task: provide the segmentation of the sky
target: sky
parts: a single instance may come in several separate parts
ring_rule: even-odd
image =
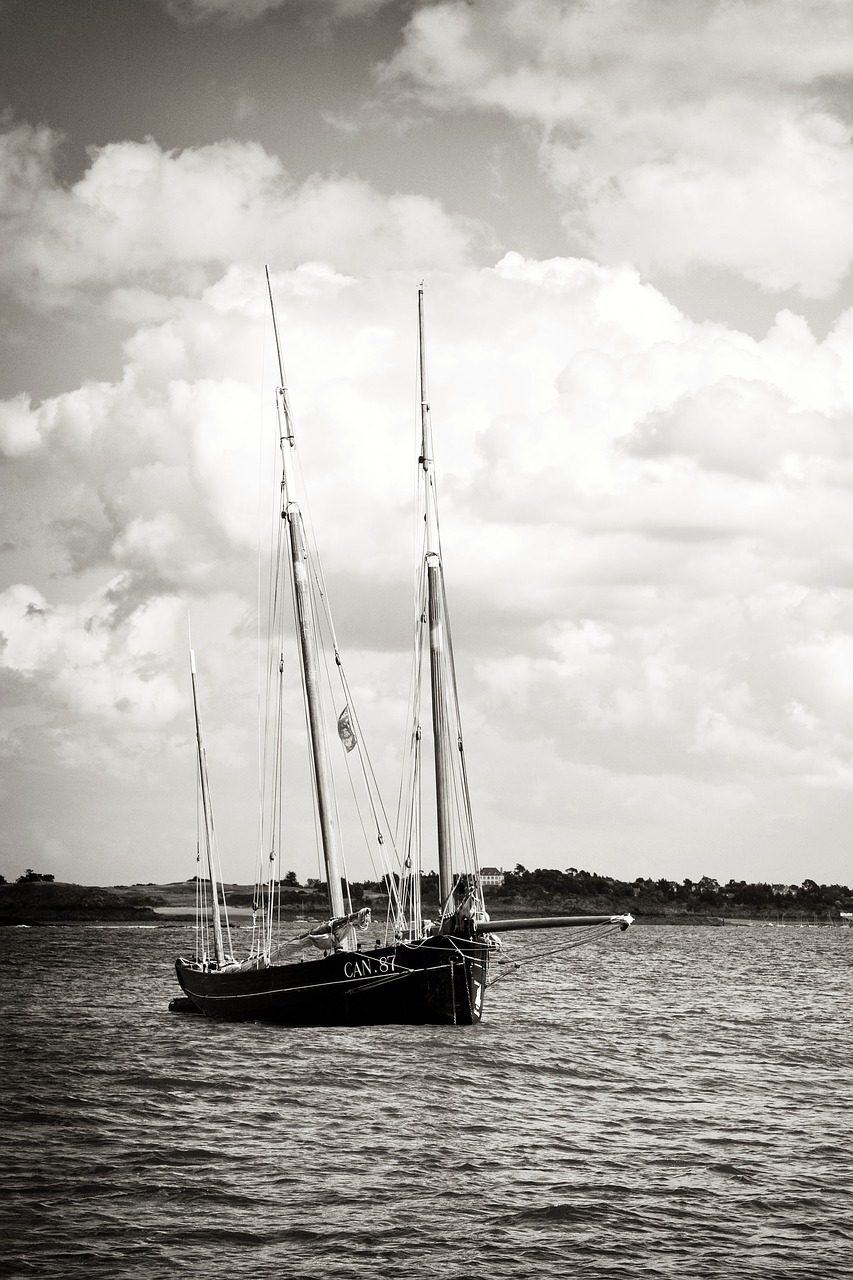
[[[300,451],[342,649],[383,788],[392,799],[398,786],[409,667],[417,284],[425,280],[432,419],[441,490],[445,564],[480,862],[501,867],[580,867],[619,878],[853,882],[853,9],[847,0],[168,0],[0,0],[0,806],[0,871],[10,880],[30,867],[76,883],[123,884],[183,880],[195,873],[196,803],[187,613],[203,682],[207,749],[226,879],[250,879],[256,839],[258,509],[271,362],[263,267],[272,273]],[[302,877],[315,874],[313,850],[295,846],[284,859]]]

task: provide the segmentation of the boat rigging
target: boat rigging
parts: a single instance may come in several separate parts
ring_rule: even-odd
[[[498,932],[545,927],[587,927],[590,936],[629,927],[631,916],[563,917],[490,921],[485,905],[477,853],[445,583],[427,376],[423,284],[418,291],[419,486],[422,540],[417,550],[412,689],[407,740],[409,744],[395,838],[389,830],[337,642],[317,551],[307,535],[294,463],[296,444],[269,271],[266,275],[278,370],[276,397],[280,475],[276,501],[267,639],[267,716],[261,764],[267,803],[262,806],[251,947],[245,960],[236,960],[224,939],[219,901],[225,897],[215,865],[212,805],[200,719],[194,657],[191,662],[202,827],[212,930],[199,926],[195,957],[175,962],[187,1008],[220,1018],[266,1020],[292,1025],[360,1025],[404,1023],[471,1024],[480,1021]],[[282,715],[285,702],[285,601],[289,593],[310,766],[310,795],[326,877],[329,918],[283,941],[275,926],[284,816]],[[372,924],[369,908],[354,909],[349,897],[332,758],[336,746],[347,765],[354,754],[368,820],[362,827],[373,832],[389,901],[383,936],[368,945],[358,939]],[[422,900],[423,750],[427,671],[439,896],[426,917]],[[337,671],[343,710],[324,691],[324,673]],[[326,644],[333,656],[328,668],[320,653]]]

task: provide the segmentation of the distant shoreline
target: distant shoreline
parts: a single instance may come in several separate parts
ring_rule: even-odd
[[[39,881],[0,886],[0,926],[43,926],[93,922],[132,923],[136,922],[162,924],[194,921],[196,885],[192,882],[103,887]],[[555,898],[552,903],[532,902],[519,895],[509,902],[490,903],[491,918],[503,919],[521,915],[532,917],[559,914],[634,914],[636,925],[732,927],[755,924],[793,927],[817,925],[842,927],[842,921],[824,917],[810,921],[794,918],[772,918],[767,915],[735,915],[710,912],[666,911],[644,911],[620,900],[609,902],[598,895],[593,898]],[[282,905],[281,917],[289,922],[301,917],[321,921],[327,914],[322,895],[303,892],[295,900]],[[251,886],[226,885],[230,917],[236,924],[251,919]],[[388,903],[384,895],[377,893],[365,896],[358,905],[370,906],[377,917],[384,915]]]

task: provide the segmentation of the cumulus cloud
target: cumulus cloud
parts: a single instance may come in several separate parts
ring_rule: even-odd
[[[126,724],[155,731],[171,721],[182,701],[171,679],[161,670],[164,659],[175,644],[176,622],[181,610],[178,599],[162,597],[144,603],[119,625],[115,625],[114,584],[75,605],[52,604],[36,589],[18,583],[0,594],[0,668],[30,681],[39,681],[48,697],[83,721],[110,719],[113,732],[120,731]]]
[[[853,423],[848,414],[829,417],[821,413],[797,411],[780,391],[765,382],[723,378],[710,387],[705,387],[663,413],[650,415],[639,425],[628,447],[644,457],[679,456],[696,460],[704,469],[728,472],[756,481],[777,476],[804,474],[819,460],[819,465],[837,476],[845,469],[839,464],[850,463]]]
[[[239,571],[242,555],[257,544],[256,519],[249,528],[249,512],[256,516],[258,493],[257,439],[241,451],[242,428],[257,415],[256,400],[226,378],[214,385],[201,379],[191,385],[175,378],[160,386],[128,376],[121,383],[92,385],[24,410],[20,402],[11,402],[26,438],[26,448],[16,436],[6,458],[23,463],[6,478],[14,482],[15,500],[5,512],[9,541],[51,549],[58,572],[78,576],[111,566],[126,575],[124,593],[159,591],[203,589],[215,577],[218,582]]]
[[[628,259],[643,270],[679,272],[696,266],[734,270],[767,290],[796,289],[813,298],[830,295],[853,261],[853,168],[849,126],[825,90],[833,78],[848,77],[853,69],[853,14],[843,0],[736,2],[701,0],[675,7],[666,0],[566,6],[553,0],[449,0],[413,13],[402,46],[381,72],[385,81],[407,86],[433,108],[497,110],[540,127],[542,165],[560,198],[564,223],[573,240],[609,263]]]
[[[447,438],[457,459],[465,454],[467,423],[478,422],[468,463],[452,476],[451,522],[464,553],[448,569],[456,622],[479,683],[483,732],[514,742],[523,756],[546,748],[568,763],[546,794],[555,811],[577,761],[616,779],[640,773],[645,780],[631,802],[653,828],[677,794],[686,815],[707,786],[735,787],[738,807],[784,775],[798,787],[848,789],[853,781],[850,681],[831,686],[852,620],[849,591],[852,580],[850,350],[844,322],[820,345],[796,318],[783,315],[763,342],[718,326],[689,324],[634,275],[581,262],[526,263],[513,254],[479,287],[477,305],[500,319],[497,348],[513,354],[510,394],[497,370],[492,386],[460,374],[433,396],[439,459]],[[450,339],[467,374],[478,367],[475,338],[462,359],[462,332],[476,332],[473,312],[457,301]],[[588,813],[584,780],[572,794],[579,813]]]
[[[195,293],[230,263],[269,261],[281,269],[320,259],[343,270],[452,268],[464,264],[472,242],[484,233],[471,220],[449,216],[434,198],[399,193],[385,197],[357,177],[310,178],[300,186],[290,181],[280,160],[255,143],[221,142],[180,151],[164,151],[150,138],[143,142],[118,142],[91,149],[89,166],[77,182],[66,188],[55,175],[60,136],[48,128],[17,124],[0,132],[0,224],[5,244],[0,282],[33,304],[67,302],[82,290],[147,288]]]
[[[615,834],[613,804],[651,846],[706,822],[711,837],[738,826],[760,823],[761,806],[784,777],[789,797],[820,822],[820,795],[846,794],[853,780],[853,681],[847,679],[853,577],[852,318],[844,316],[822,343],[786,312],[761,342],[718,325],[691,323],[634,270],[573,259],[534,262],[511,253],[492,269],[432,273],[427,290],[430,396],[440,477],[447,573],[468,744],[484,825],[502,851],[513,823],[508,759],[525,785],[523,809],[546,834],[547,857],[561,861],[560,813],[573,831]],[[269,409],[275,376],[262,272],[235,266],[193,300],[129,287],[112,300],[136,326],[116,382],[91,383],[39,403],[18,397],[0,406],[0,436],[11,501],[0,534],[21,583],[2,598],[3,665],[34,736],[44,715],[65,765],[78,771],[121,731],[138,759],[190,719],[180,674],[182,609],[191,602],[219,740],[216,753],[238,769],[251,758],[258,513],[266,506],[278,436]],[[417,446],[414,395],[414,281],[395,271],[348,275],[316,262],[274,274],[274,283],[300,452],[342,649],[358,651],[352,679],[388,741],[404,690],[411,548],[411,488]]]

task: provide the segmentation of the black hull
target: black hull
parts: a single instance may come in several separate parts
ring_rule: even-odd
[[[180,959],[176,963],[177,978],[184,992],[200,1012],[212,1017],[233,1021],[262,1021],[294,1026],[357,1026],[398,1024],[470,1025],[480,1021],[488,971],[489,945],[481,940],[440,934],[416,944],[401,944],[356,952],[338,952],[316,960],[238,971],[203,971]]]

